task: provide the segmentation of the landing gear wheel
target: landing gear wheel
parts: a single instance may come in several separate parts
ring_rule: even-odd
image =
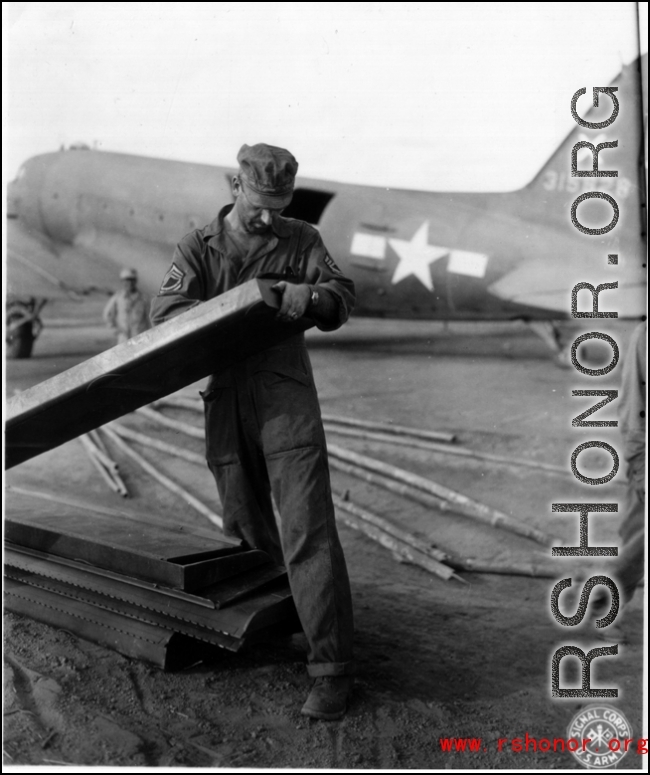
[[[31,319],[23,323],[12,330],[10,328],[11,323],[20,319],[25,316],[19,313],[9,314],[6,338],[6,346],[7,358],[12,359],[25,359],[31,357],[35,337],[33,329],[33,323]]]

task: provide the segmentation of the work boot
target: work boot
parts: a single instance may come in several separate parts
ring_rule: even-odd
[[[346,712],[348,699],[351,693],[353,682],[353,677],[348,675],[324,676],[316,678],[314,684],[301,713],[309,717],[327,720],[335,720],[341,718]]]

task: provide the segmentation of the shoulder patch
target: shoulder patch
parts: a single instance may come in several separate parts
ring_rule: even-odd
[[[333,271],[340,273],[340,269],[338,267],[327,251],[325,251],[324,260],[325,264]]]
[[[173,262],[170,268],[163,279],[159,293],[160,295],[170,293],[177,291],[181,288],[185,274],[177,265]]]

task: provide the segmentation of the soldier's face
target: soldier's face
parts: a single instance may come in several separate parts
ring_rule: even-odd
[[[274,214],[280,214],[284,208],[264,208],[258,207],[250,201],[239,179],[235,179],[233,183],[233,191],[235,198],[235,202],[234,206],[239,220],[244,230],[251,234],[262,234],[268,231],[271,226]]]

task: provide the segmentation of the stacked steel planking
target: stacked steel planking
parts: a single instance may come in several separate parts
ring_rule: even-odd
[[[152,523],[130,518],[93,513],[86,515],[8,517],[5,526],[5,609],[65,629],[81,637],[166,669],[179,669],[205,656],[214,645],[236,652],[248,641],[300,629],[284,568],[274,564],[267,553],[248,549],[226,539],[206,538],[205,531]],[[92,519],[92,537],[88,537],[88,519]]]

